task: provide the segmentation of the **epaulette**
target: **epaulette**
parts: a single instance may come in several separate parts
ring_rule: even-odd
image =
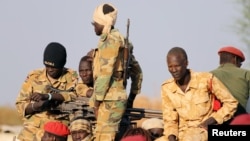
[[[42,68],[40,69],[33,70],[29,72],[25,81],[28,79],[36,78],[37,77],[43,73],[44,69]]]
[[[174,82],[174,79],[172,77],[171,79],[165,80],[162,84],[162,86],[170,83]]]
[[[39,69],[33,70],[28,73],[29,76],[34,75],[40,75],[44,70],[44,68]]]
[[[78,79],[78,75],[77,71],[73,70],[74,69],[67,68],[67,71],[70,75],[72,80],[77,80]]]

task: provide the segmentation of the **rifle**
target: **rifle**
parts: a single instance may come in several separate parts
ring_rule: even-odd
[[[123,75],[123,84],[126,89],[127,82],[128,76],[129,78],[128,74],[128,70],[130,58],[130,54],[129,43],[129,33],[130,19],[128,19],[127,22],[127,34],[125,40],[125,44],[123,54],[123,72],[124,70]]]

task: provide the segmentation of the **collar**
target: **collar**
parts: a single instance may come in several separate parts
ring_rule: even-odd
[[[189,80],[187,88],[190,89],[196,89],[198,85],[197,82],[197,73],[195,73],[190,69],[189,68],[190,74],[190,82]],[[174,79],[170,80],[172,81],[172,86],[171,84],[170,89],[172,93],[176,92],[179,88]]]
[[[58,79],[54,79],[48,76],[47,76],[45,67],[42,71],[41,75],[39,77],[40,82],[41,81],[45,81],[49,80],[52,84],[52,85],[56,82],[62,82],[60,83],[66,82],[66,78],[65,75],[61,75]],[[66,72],[62,72],[65,73],[66,75]],[[66,71],[65,69],[64,71]]]
[[[229,68],[233,67],[237,67],[237,66],[231,63],[223,63],[225,64],[221,64],[218,68],[223,68],[228,67]]]
[[[110,33],[105,33],[101,34],[100,39],[103,43],[107,38],[108,38],[109,34],[113,34],[113,33],[118,31],[118,29],[111,29]]]

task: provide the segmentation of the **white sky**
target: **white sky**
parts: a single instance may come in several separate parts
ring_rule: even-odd
[[[43,58],[43,50],[49,42],[59,42],[66,47],[68,55],[66,66],[73,69],[78,70],[78,65],[80,58],[88,52],[92,48],[96,47],[98,39],[91,24],[93,11],[95,7],[103,2],[110,2],[118,8],[118,16],[116,26],[125,36],[126,32],[126,23],[128,17],[131,20],[130,31],[130,40],[134,45],[134,53],[143,70],[144,76],[142,88],[142,94],[154,98],[160,98],[160,87],[162,82],[171,77],[167,69],[166,64],[165,57],[169,49],[175,46],[183,47],[187,51],[189,59],[189,68],[198,71],[210,71],[218,66],[218,57],[217,52],[219,48],[225,45],[233,45],[244,50],[243,44],[235,33],[232,27],[239,16],[240,12],[233,0],[112,0],[108,1],[94,0],[42,0],[38,1],[30,0],[0,0],[0,45],[1,49],[0,54],[0,63],[1,67],[0,71],[1,77],[1,92],[0,105],[4,105],[8,104],[13,106],[22,84],[30,70],[44,67],[42,62]]]

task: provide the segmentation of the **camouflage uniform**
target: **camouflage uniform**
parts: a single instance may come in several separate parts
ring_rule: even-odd
[[[32,102],[34,102],[29,100],[32,93],[43,93],[45,94],[49,92],[47,86],[51,86],[60,90],[67,90],[71,88],[76,86],[77,80],[78,79],[76,71],[74,71],[70,69],[65,69],[66,73],[58,79],[57,80],[52,82],[53,81],[48,80],[47,76],[46,75],[46,69],[37,69],[39,70],[35,70],[28,74],[27,78],[23,84],[21,88],[21,90],[17,98],[16,103],[17,110],[20,115],[24,121],[23,128],[17,138],[21,141],[40,141],[43,134],[43,127],[45,123],[49,121],[56,120],[60,121],[68,125],[68,120],[66,117],[61,119],[57,119],[58,114],[54,114],[50,112],[46,111],[38,112],[34,114],[30,115],[26,115],[25,112],[26,107]],[[70,101],[74,96],[75,98],[75,93],[73,92],[61,92],[60,94],[64,97],[65,101]]]
[[[86,95],[88,90],[90,89],[94,89],[91,87],[89,87],[85,84],[84,84],[82,80],[79,80],[79,81],[75,89],[76,89],[76,93],[78,96],[87,97],[87,95]]]
[[[212,78],[212,73],[200,73],[191,71],[191,79],[185,92],[182,91],[177,85],[174,79],[170,79],[166,81],[162,84],[161,90],[162,102],[163,115],[164,125],[164,136],[156,141],[163,141],[168,140],[168,135],[175,135],[178,139],[178,141],[207,141],[208,139],[207,130],[206,130],[197,126],[210,117],[212,117],[216,120],[219,125],[231,118],[236,110],[238,102],[230,93],[222,83],[215,77],[213,77],[212,82],[213,86],[212,91],[216,96],[223,104],[223,105],[217,112],[213,112],[211,95],[208,91],[209,87],[210,78]]]
[[[82,119],[78,119],[76,120],[71,122],[69,127],[70,129],[71,134],[73,137],[73,132],[76,131],[83,130],[87,132],[88,133],[90,134],[80,141],[92,141],[93,139],[92,129],[92,125],[88,120]]]
[[[124,44],[124,39],[121,35],[117,29],[113,29],[109,34],[102,34],[98,44],[98,48],[95,52],[94,57],[93,67],[94,85],[94,90],[92,98],[95,100],[102,101],[98,111],[98,115],[97,122],[95,130],[95,135],[96,141],[109,141],[114,140],[114,138],[123,114],[125,110],[127,96],[126,91],[123,85],[123,80],[122,75],[123,71],[122,62],[122,55],[123,55],[121,51]]]

